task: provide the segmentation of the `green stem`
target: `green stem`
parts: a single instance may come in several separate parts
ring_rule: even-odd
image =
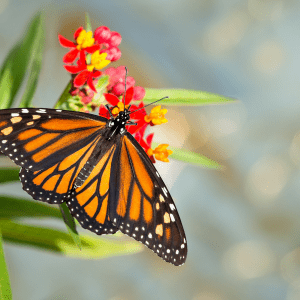
[[[68,84],[58,100],[54,107],[55,109],[59,109],[63,103],[67,101],[70,97],[70,96],[69,92],[72,86],[72,79]]]

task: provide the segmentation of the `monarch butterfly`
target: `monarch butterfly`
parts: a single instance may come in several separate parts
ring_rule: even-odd
[[[178,266],[185,262],[187,254],[187,244],[184,230],[174,203],[167,188],[148,156],[132,135],[126,130],[125,125],[132,125],[129,110],[120,111],[115,118],[111,115],[110,119],[85,113],[50,109],[23,108],[0,110],[0,151],[21,167],[20,178],[24,190],[35,199],[52,204],[59,204],[66,202],[73,216],[78,220],[82,227],[99,234],[113,234],[119,230],[145,245],[153,251],[164,260]]]

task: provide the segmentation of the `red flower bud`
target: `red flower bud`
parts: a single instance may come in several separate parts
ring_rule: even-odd
[[[109,46],[112,47],[116,47],[121,43],[122,39],[121,35],[120,34],[120,33],[113,31],[115,32],[111,32],[111,37],[109,42]]]
[[[101,50],[100,53],[106,52],[107,54],[107,55],[106,59],[112,61],[110,62],[117,61],[121,56],[121,52],[119,48],[115,47],[111,47],[111,48]]]
[[[134,87],[134,89],[133,100],[142,100],[144,98],[145,94],[145,89],[143,87],[138,86]]]
[[[95,30],[94,35],[95,40],[100,44],[105,43],[109,43],[109,41],[111,37],[111,32],[109,28],[105,26],[100,26]]]
[[[118,97],[123,94],[125,90],[125,86],[124,83],[117,83],[112,89],[112,93]]]

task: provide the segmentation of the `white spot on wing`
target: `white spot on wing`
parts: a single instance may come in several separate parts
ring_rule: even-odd
[[[174,204],[170,203],[172,204],[169,205],[171,210],[175,210],[175,208]]]
[[[22,109],[22,113],[29,113],[29,110],[27,109]]]
[[[167,192],[167,191],[165,187],[162,188],[162,189],[166,197],[167,195],[168,197]]]
[[[175,218],[173,214],[170,214],[170,218],[172,222],[175,222]]]
[[[19,115],[19,113],[11,113],[11,116],[14,117],[18,117]]]

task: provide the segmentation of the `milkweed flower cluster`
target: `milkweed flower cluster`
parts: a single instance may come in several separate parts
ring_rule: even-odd
[[[92,30],[87,32],[81,27],[76,30],[74,34],[75,43],[59,35],[59,42],[64,47],[70,48],[70,51],[63,57],[63,61],[66,65],[64,66],[66,70],[72,74],[76,74],[73,80],[73,84],[76,89],[86,84],[92,91],[97,92],[94,84],[93,79],[99,78],[102,74],[100,70],[107,66],[110,62],[118,60],[121,56],[121,52],[118,47],[122,39],[120,34],[116,32],[111,32],[106,26],[100,26],[94,31],[94,38]]]
[[[64,68],[71,74],[71,78],[72,87],[69,92],[71,96],[69,100],[69,109],[86,112],[92,111],[99,107],[99,115],[110,119],[110,114],[103,103],[107,103],[112,106],[111,113],[115,116],[125,108],[132,112],[130,115],[132,120],[136,122],[136,126],[127,126],[127,130],[131,133],[143,148],[150,158],[153,163],[157,160],[168,162],[168,156],[173,152],[167,149],[168,145],[164,144],[160,145],[154,149],[151,148],[154,132],[144,137],[147,127],[158,125],[168,122],[165,116],[167,109],[161,109],[161,106],[154,107],[148,116],[142,100],[145,96],[145,89],[139,86],[135,86],[135,81],[133,77],[127,76],[125,66],[111,67],[103,71],[110,63],[118,60],[121,56],[121,52],[119,48],[122,38],[118,32],[112,31],[107,26],[100,26],[93,32],[84,30],[82,26],[76,30],[74,34],[74,41],[71,41],[60,35],[58,36],[60,44],[70,50],[63,56]]]

